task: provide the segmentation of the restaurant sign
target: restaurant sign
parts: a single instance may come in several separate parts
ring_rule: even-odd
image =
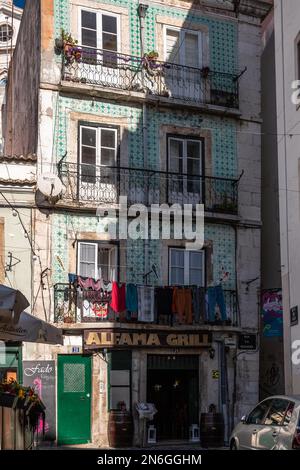
[[[184,333],[177,331],[170,332],[162,331],[144,331],[115,329],[113,330],[84,330],[84,350],[93,350],[118,347],[116,348],[120,349],[144,347],[148,348],[159,347],[184,348],[192,347],[193,348],[206,347],[210,346],[212,339],[211,331],[185,331]]]

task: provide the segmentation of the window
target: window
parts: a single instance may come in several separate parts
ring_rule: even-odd
[[[199,251],[192,251],[179,248],[170,248],[169,253],[169,281],[170,285],[190,285],[205,286],[204,260],[205,258],[203,250]]]
[[[102,279],[111,281],[116,280],[117,272],[117,246],[107,243],[98,242],[100,243],[78,242],[78,275],[85,277],[90,277],[94,279]]]
[[[172,186],[169,191],[186,194],[189,193],[198,195],[198,203],[201,192],[201,181],[203,152],[203,141],[195,138],[185,138],[178,136],[170,136],[168,139],[168,165],[170,173],[176,173],[180,175],[180,177],[172,176],[171,180]],[[189,201],[193,203],[197,201]]]
[[[290,423],[294,409],[295,405],[295,403],[291,402],[290,401],[286,410],[284,418],[283,425],[286,426]]]
[[[80,159],[81,181],[84,183],[90,183],[95,184],[97,179],[101,177],[105,180],[106,183],[112,183],[114,171],[111,167],[115,167],[117,158],[117,130],[110,128],[89,126],[87,125],[80,125]],[[104,167],[108,167],[106,171]]]
[[[11,26],[7,24],[3,24],[1,25],[0,26],[0,42],[7,42],[12,38],[13,34],[13,30]]]
[[[127,410],[131,410],[131,351],[114,351],[108,354],[108,371],[109,395],[108,406],[110,410],[115,410],[120,408],[122,401],[125,405]]]
[[[119,17],[116,15],[109,14],[102,12],[98,12],[86,10],[81,10],[80,19],[80,29],[81,45],[88,48],[101,49],[102,51],[95,55],[84,53],[83,58],[90,59],[97,59],[104,63],[102,65],[113,66],[117,63],[117,57],[116,53],[119,49]]]
[[[202,67],[202,37],[200,32],[188,30],[165,27],[165,61],[186,66],[200,68]]]
[[[266,425],[277,426],[281,426],[287,410],[289,403],[287,400],[281,399],[273,399],[272,402],[271,406],[268,412],[264,421],[265,426]]]
[[[247,420],[247,424],[262,424],[265,416],[270,406],[272,400],[265,400],[265,401],[259,404],[248,416]]]

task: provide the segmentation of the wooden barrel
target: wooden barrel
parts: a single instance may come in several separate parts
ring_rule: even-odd
[[[133,442],[133,420],[132,416],[129,412],[125,411],[111,411],[109,415],[108,430],[108,438],[110,447],[131,447]]]
[[[220,447],[224,446],[224,424],[223,415],[220,413],[202,413],[200,423],[200,438],[202,447]]]

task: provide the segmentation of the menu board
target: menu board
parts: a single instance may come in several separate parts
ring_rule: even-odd
[[[33,387],[41,399],[46,408],[45,413],[45,440],[52,441],[56,439],[56,405],[55,374],[55,361],[23,361],[23,385]],[[38,426],[39,435],[42,436],[43,428],[43,423],[41,419]]]

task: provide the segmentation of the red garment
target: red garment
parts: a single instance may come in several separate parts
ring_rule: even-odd
[[[112,299],[110,305],[110,306],[116,313],[120,313],[126,310],[126,295],[125,284],[122,284],[120,288],[118,284],[115,280],[112,284]]]

